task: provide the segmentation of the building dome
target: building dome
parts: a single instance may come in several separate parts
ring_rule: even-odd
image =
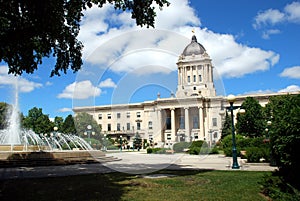
[[[198,55],[202,54],[206,51],[204,47],[199,43],[198,44],[197,39],[195,35],[193,35],[192,38],[192,40],[190,44],[186,46],[182,54],[184,56]]]

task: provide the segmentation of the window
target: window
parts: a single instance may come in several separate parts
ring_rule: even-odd
[[[167,140],[171,140],[171,134],[167,134]]]
[[[212,122],[214,127],[218,126],[217,125],[217,118],[212,118]]]
[[[107,118],[110,119],[111,119],[111,114],[107,114]]]
[[[214,132],[214,133],[213,137],[216,138],[218,137],[218,132]]]
[[[130,118],[130,112],[127,112],[126,115],[127,118]]]
[[[121,117],[121,113],[117,113],[117,118],[119,119]]]
[[[127,130],[130,130],[130,123],[127,123]]]
[[[198,133],[194,133],[194,138],[195,140],[198,139]]]
[[[99,120],[103,119],[102,118],[102,114],[99,114],[98,117]]]
[[[193,116],[193,128],[195,129],[199,129],[199,117],[197,116]]]
[[[120,131],[120,123],[117,123],[117,131]]]
[[[193,90],[196,90],[196,87],[193,87]]]
[[[188,83],[190,83],[190,76],[188,76],[187,79],[188,79]]]
[[[139,118],[141,117],[141,113],[139,112],[136,113],[138,119]]]
[[[185,119],[184,116],[180,116],[179,119],[179,125],[180,129],[184,129],[185,127],[185,121],[184,123]]]
[[[193,82],[196,82],[196,75],[193,75]]]
[[[152,121],[149,121],[148,124],[148,129],[153,129],[152,125]]]
[[[171,117],[167,117],[166,120],[166,129],[170,130],[171,128]]]
[[[140,122],[137,122],[137,130],[140,130],[141,129],[141,125]]]
[[[107,124],[107,131],[111,131],[111,124]]]
[[[199,82],[202,82],[202,75],[199,75]]]

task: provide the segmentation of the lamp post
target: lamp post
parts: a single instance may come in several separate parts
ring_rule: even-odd
[[[227,97],[227,101],[228,101],[230,105],[228,109],[230,110],[231,114],[231,118],[232,136],[232,154],[233,160],[232,169],[239,169],[240,167],[237,160],[237,154],[236,143],[235,134],[234,121],[233,110],[240,108],[239,106],[233,106],[233,102],[234,103],[236,99],[234,95],[230,95]],[[240,113],[244,113],[245,111],[246,110],[242,109],[241,108]]]
[[[120,152],[122,152],[122,143],[123,143],[122,139],[122,135],[120,135]]]
[[[92,133],[92,135],[95,135],[95,132],[90,130],[93,128],[91,127],[93,126],[89,125],[87,127],[87,131],[84,132],[84,135],[88,135],[89,142],[90,146],[91,144],[90,134]]]

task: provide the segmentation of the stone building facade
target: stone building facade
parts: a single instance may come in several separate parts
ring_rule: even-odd
[[[80,107],[73,108],[74,113],[85,112],[90,113],[102,128],[102,132],[114,138],[124,137],[131,143],[136,132],[143,138],[159,147],[171,147],[176,142],[200,140],[205,140],[211,145],[217,142],[221,136],[222,123],[225,112],[225,108],[228,104],[225,97],[216,95],[213,76],[213,68],[212,61],[203,46],[197,42],[196,36],[193,36],[191,42],[185,48],[179,58],[177,63],[178,69],[178,83],[176,97],[173,93],[170,98],[160,98],[159,93],[156,100],[132,104],[127,104]],[[267,103],[270,96],[279,94],[256,95],[252,95],[263,105]],[[235,104],[240,105],[247,96],[238,96]]]

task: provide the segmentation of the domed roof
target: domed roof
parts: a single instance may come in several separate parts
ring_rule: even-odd
[[[198,44],[197,39],[195,35],[193,35],[192,38],[192,40],[190,44],[186,46],[182,54],[185,56],[198,55],[202,54],[206,51],[204,47],[199,43]]]

